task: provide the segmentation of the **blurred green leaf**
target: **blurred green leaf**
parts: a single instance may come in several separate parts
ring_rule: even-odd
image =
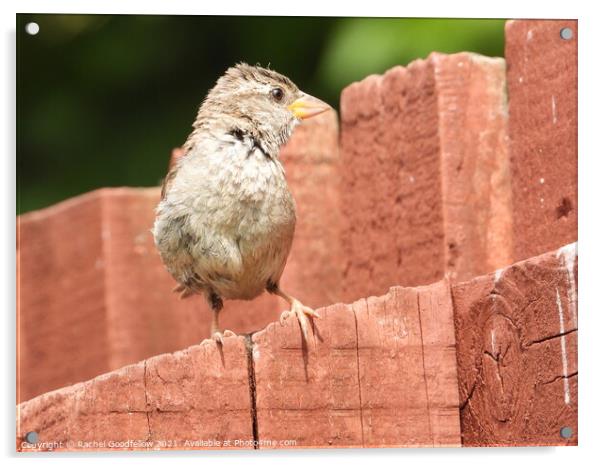
[[[433,51],[448,53],[470,51],[492,56],[503,56],[503,36],[504,20],[469,20],[417,19],[361,18],[352,18],[338,24],[325,48],[320,64],[318,78],[327,83],[329,92],[337,92],[350,83],[362,79],[370,74],[379,74],[396,65],[405,65],[418,58],[425,58]]]

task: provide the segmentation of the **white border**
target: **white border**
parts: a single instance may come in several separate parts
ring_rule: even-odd
[[[263,464],[304,464],[308,462],[342,460],[348,463],[374,461],[380,463],[461,464],[496,464],[544,462],[548,465],[589,463],[588,459],[596,453],[600,420],[600,379],[598,343],[602,329],[601,308],[597,287],[601,235],[600,225],[601,175],[602,145],[596,135],[601,134],[600,63],[600,17],[594,10],[595,2],[557,1],[531,2],[512,0],[493,2],[450,1],[388,2],[376,0],[356,4],[307,0],[287,1],[231,0],[224,2],[137,0],[123,1],[23,0],[19,2],[0,2],[3,40],[0,77],[3,108],[1,113],[0,138],[3,147],[2,194],[1,212],[5,227],[0,230],[5,251],[2,270],[2,295],[7,302],[4,310],[5,354],[2,360],[4,382],[1,386],[6,412],[1,424],[4,454],[10,463],[15,460],[14,447],[14,347],[10,348],[10,332],[14,332],[14,320],[15,158],[15,73],[15,12],[81,13],[210,14],[337,16],[508,17],[579,18],[579,201],[579,307],[580,311],[579,354],[580,383],[579,388],[579,448],[514,448],[443,450],[310,450],[290,452],[196,452],[145,454],[85,455],[85,461],[92,463],[121,462],[136,459],[153,464],[161,460],[186,464],[217,461],[224,463],[259,462]],[[43,458],[45,462],[60,464],[71,458],[81,463],[82,455],[62,455]],[[40,456],[30,455],[21,460],[27,463],[41,460]]]

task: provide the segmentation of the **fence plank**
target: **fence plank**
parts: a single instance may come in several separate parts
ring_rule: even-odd
[[[490,58],[468,53],[450,55],[432,54],[437,85],[441,158],[443,212],[445,239],[445,274],[453,281],[463,281],[513,263],[512,198],[509,155],[507,148],[507,131],[506,72],[504,59]]]
[[[452,287],[454,303],[463,445],[470,446],[503,445],[572,445],[577,443],[577,268],[576,243],[556,251],[548,253]],[[560,428],[569,426],[575,434],[567,440],[560,437]]]
[[[412,285],[428,284],[447,276],[454,280],[467,279],[512,263],[512,219],[506,125],[505,74],[504,61],[466,53],[447,55],[433,53],[427,60],[415,60],[407,68],[395,67],[381,76],[371,76],[346,88],[341,95],[341,143],[344,195],[342,199],[346,221],[343,237],[343,247],[347,258],[343,284],[345,300],[351,300],[370,294],[379,294],[393,284]]]
[[[51,216],[48,209],[19,217],[17,221],[17,385],[17,403],[53,389],[85,380],[112,369],[109,363],[111,349],[108,340],[104,298],[106,290],[102,269],[103,263],[101,200],[94,192],[69,200],[51,208]]]
[[[250,395],[248,385],[247,355],[243,337],[227,338],[222,350],[211,340],[175,353],[158,356],[78,384],[45,394],[17,406],[17,449],[22,451],[47,450],[115,450],[235,448],[253,448]],[[24,442],[27,432],[37,432],[40,444],[31,446]]]
[[[509,126],[513,195],[516,200],[513,210],[515,238],[514,245],[514,260],[523,260],[577,240],[577,21],[517,20],[506,22],[506,59],[508,64]],[[572,40],[563,40],[560,36],[560,30],[564,27],[570,27],[573,32]]]

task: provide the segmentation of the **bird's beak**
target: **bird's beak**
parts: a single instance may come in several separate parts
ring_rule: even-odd
[[[307,119],[332,109],[329,105],[322,101],[310,95],[303,93],[302,96],[289,105],[288,108],[294,115],[297,119]]]

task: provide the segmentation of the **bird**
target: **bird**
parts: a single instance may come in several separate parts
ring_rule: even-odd
[[[189,135],[163,181],[160,200],[155,210],[155,219],[152,231],[156,247],[167,270],[178,284],[174,289],[183,299],[197,294],[205,297],[212,311],[210,337],[222,346],[226,337],[236,335],[230,330],[222,331],[218,321],[224,299],[252,300],[265,291],[283,298],[291,308],[280,315],[280,323],[284,324],[287,318],[296,317],[303,337],[307,342],[310,319],[321,317],[317,312],[283,290],[280,282],[293,241],[296,219],[296,205],[287,183],[283,164],[279,157],[280,149],[290,138],[295,127],[304,120],[332,109],[327,103],[302,91],[287,77],[269,68],[239,63],[228,68],[211,89],[201,104]]]

